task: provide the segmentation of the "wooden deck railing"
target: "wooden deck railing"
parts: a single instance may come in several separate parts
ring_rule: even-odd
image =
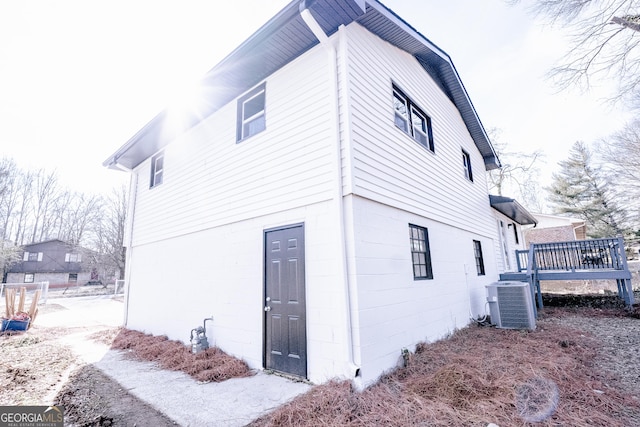
[[[634,304],[634,298],[631,277],[626,258],[623,237],[613,238],[531,244],[529,250],[516,250],[518,273],[504,273],[500,275],[500,280],[513,280],[528,281],[531,285],[532,293],[537,293],[538,307],[542,307],[540,281],[547,280],[616,280],[619,295],[628,306]]]
[[[550,271],[605,270],[627,270],[623,238],[619,238],[611,238],[532,244],[536,269]],[[517,264],[519,272],[527,271],[529,250],[517,250]]]

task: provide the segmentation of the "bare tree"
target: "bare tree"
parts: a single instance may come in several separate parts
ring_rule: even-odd
[[[511,0],[510,3],[528,3],[536,14],[548,18],[552,25],[560,25],[569,32],[571,39],[571,46],[560,66],[551,71],[551,75],[556,78],[561,87],[577,84],[589,88],[591,78],[615,78],[619,85],[618,93],[612,97],[616,99],[624,98],[630,100],[637,96],[640,86],[640,1],[636,0]]]
[[[4,158],[0,162],[0,228],[1,226],[0,240],[4,241],[9,238],[11,218],[17,202],[17,195],[18,195],[16,183],[17,183],[19,171],[14,161],[10,159]]]
[[[625,207],[635,230],[640,230],[640,119],[636,119],[608,138],[601,140],[598,145],[598,150],[604,163],[604,168],[615,184],[616,197],[620,204]]]
[[[102,267],[103,271],[108,274],[114,273],[120,279],[124,279],[125,263],[125,255],[124,240],[126,217],[128,206],[128,195],[127,186],[123,185],[113,190],[106,199],[103,206],[103,216],[96,233],[94,245],[101,257]]]
[[[71,244],[78,245],[89,243],[88,233],[95,233],[99,228],[102,215],[103,201],[102,197],[95,195],[80,194],[76,193],[73,198],[73,202],[66,211],[67,215],[65,240]]]
[[[502,196],[509,196],[517,199],[526,206],[539,212],[543,211],[543,204],[539,197],[541,193],[538,183],[539,173],[539,164],[543,161],[544,156],[540,150],[529,152],[522,152],[510,151],[506,143],[497,141],[500,133],[500,131],[494,128],[489,131],[495,149],[502,164],[501,168],[488,171],[489,190],[494,194]]]
[[[35,180],[33,188],[34,194],[34,202],[32,206],[33,220],[33,230],[31,236],[31,242],[41,241],[45,238],[48,231],[44,226],[47,222],[47,217],[50,213],[50,210],[57,195],[57,175],[55,171],[51,172],[40,169],[35,173]]]
[[[14,161],[10,159],[4,158],[0,160],[0,272],[2,281],[4,281],[6,269],[14,263],[20,260],[22,251],[20,247],[8,240],[11,217],[17,201],[16,183],[18,179],[19,171]]]
[[[14,214],[15,222],[15,232],[13,241],[20,246],[25,242],[25,231],[27,226],[27,222],[29,218],[29,211],[32,199],[32,185],[34,173],[30,171],[19,174],[18,185],[18,198]]]
[[[115,190],[107,197],[101,195],[72,192],[59,185],[56,173],[41,169],[36,171],[22,170],[10,159],[0,159],[0,272],[21,254],[20,246],[28,243],[55,238],[65,241],[83,252],[92,265],[104,277],[123,276],[125,257],[123,244],[128,195],[126,186]]]

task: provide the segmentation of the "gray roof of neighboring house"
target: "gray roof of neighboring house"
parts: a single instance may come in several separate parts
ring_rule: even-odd
[[[514,199],[502,196],[489,195],[490,203],[491,207],[508,217],[517,223],[523,225],[536,225],[538,222],[534,216],[530,213]]]
[[[300,15],[301,10],[308,8],[325,32],[330,35],[336,32],[339,26],[356,22],[381,38],[413,55],[457,107],[476,145],[483,156],[486,169],[500,168],[500,163],[450,57],[378,0],[366,0],[366,11],[362,10],[360,4],[365,4],[365,0],[295,0],[290,3],[205,75],[202,81],[204,87],[201,97],[206,103],[206,109],[198,115],[191,115],[182,131],[162,127],[167,115],[166,110],[157,115],[102,164],[108,167],[114,167],[119,164],[128,168],[133,168],[165,146],[181,133],[199,122],[317,44],[317,40]]]

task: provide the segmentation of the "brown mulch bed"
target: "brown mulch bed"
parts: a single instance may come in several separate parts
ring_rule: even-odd
[[[164,369],[184,372],[200,382],[220,382],[232,378],[244,377],[254,375],[245,362],[228,355],[218,348],[213,347],[196,354],[191,353],[190,348],[178,341],[168,340],[167,336],[155,336],[130,329],[122,329],[113,340],[112,348],[119,350],[128,350],[130,355],[139,360],[155,362]]]
[[[583,312],[561,308],[547,309],[540,317],[536,332],[506,330],[474,325],[455,332],[450,338],[430,344],[420,344],[414,353],[407,355],[406,366],[386,374],[375,384],[360,392],[354,389],[349,381],[334,381],[315,387],[309,392],[270,414],[255,421],[252,426],[295,426],[299,425],[350,426],[487,426],[489,422],[502,426],[623,426],[640,425],[640,402],[637,395],[640,385],[637,369],[640,364],[637,348],[640,344],[640,320],[625,315],[624,310],[592,307]]]

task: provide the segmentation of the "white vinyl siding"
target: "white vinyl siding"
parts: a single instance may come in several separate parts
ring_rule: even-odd
[[[134,224],[134,245],[179,235],[330,199],[334,182],[332,149],[336,136],[332,131],[330,111],[331,91],[326,51],[314,49],[269,77],[267,83],[266,110],[270,111],[267,129],[253,136],[245,143],[236,144],[237,99],[232,101],[164,149],[165,156],[171,159],[171,179],[152,191],[146,191],[146,179],[138,179]],[[135,170],[140,177],[150,176],[150,159]]]
[[[460,171],[460,147],[469,153],[473,170],[480,171],[485,169],[482,157],[474,143],[457,109],[413,56],[383,41],[355,23],[348,26],[349,78],[353,160],[352,188],[346,191],[452,225],[489,236],[494,226],[484,174],[476,173],[472,187]],[[435,155],[397,130],[393,84],[397,84],[431,119],[435,149]]]

